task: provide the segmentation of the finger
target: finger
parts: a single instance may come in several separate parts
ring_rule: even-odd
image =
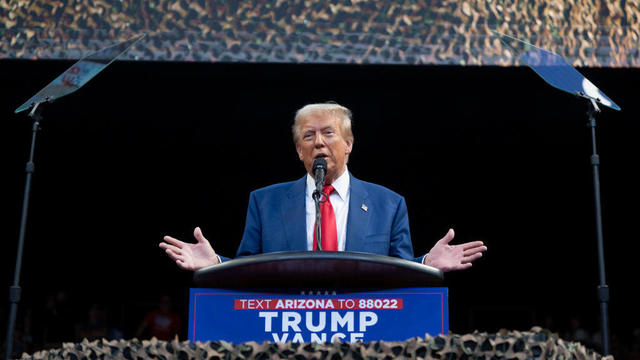
[[[200,228],[198,227],[197,226],[194,230],[194,236],[198,242],[198,243],[207,242],[208,242],[206,238],[204,237],[202,232]]]
[[[184,270],[191,270],[185,262],[180,260],[176,260],[176,264],[179,265],[177,266]]]
[[[443,272],[447,272],[451,271],[462,270],[467,269],[473,265],[470,263],[464,263],[466,264],[461,264],[449,267],[442,269]]]
[[[170,236],[164,236],[163,240],[168,243],[173,245],[181,249],[184,245],[184,242]]]
[[[454,231],[453,229],[449,229],[449,230],[443,238],[438,241],[438,243],[445,244],[445,245],[449,243],[454,237]]]
[[[471,242],[465,243],[458,245],[460,246],[464,249],[462,250],[466,250],[479,247],[483,247],[484,245],[485,244],[481,241],[475,241]],[[485,248],[486,250],[486,247]]]
[[[184,261],[184,259],[181,253],[178,253],[170,249],[166,249],[165,251],[168,256],[172,259],[176,261]]]
[[[483,246],[479,246],[481,247],[477,247],[466,250],[463,253],[464,256],[469,256],[477,253],[481,253],[487,250],[487,248]]]
[[[163,249],[167,250],[171,249],[173,251],[177,253],[181,253],[181,248],[179,248],[170,244],[164,243],[160,243],[159,246]]]
[[[482,253],[481,252],[470,256],[466,256],[462,259],[462,263],[465,264],[470,263],[482,257]]]

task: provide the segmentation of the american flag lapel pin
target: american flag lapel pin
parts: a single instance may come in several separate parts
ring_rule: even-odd
[[[361,206],[362,210],[366,212],[368,211],[368,207],[363,203]]]

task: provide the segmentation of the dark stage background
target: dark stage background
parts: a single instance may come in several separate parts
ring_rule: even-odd
[[[242,234],[249,192],[265,185],[299,178],[305,173],[294,150],[289,129],[296,109],[307,103],[332,100],[353,109],[355,141],[348,169],[358,178],[384,185],[405,196],[409,210],[415,253],[424,253],[453,226],[458,242],[482,239],[490,249],[469,271],[447,274],[445,285],[449,287],[452,332],[493,331],[503,328],[524,330],[538,324],[562,333],[572,317],[579,317],[587,329],[597,331],[599,311],[596,295],[598,279],[589,131],[586,125],[586,104],[545,84],[527,67],[470,67],[116,62],[76,93],[45,106],[42,132],[39,137],[21,284],[25,294],[19,309],[33,309],[36,316],[47,295],[66,290],[74,307],[73,320],[81,321],[92,303],[108,308],[109,323],[131,338],[144,315],[163,293],[172,295],[177,310],[186,317],[186,300],[192,274],[179,270],[157,246],[165,233],[189,240],[194,227],[199,225],[219,253],[233,256]],[[611,327],[619,342],[630,343],[632,330],[640,325],[634,292],[638,251],[636,185],[637,88],[640,73],[637,69],[586,68],[579,69],[623,109],[621,113],[605,109],[598,123],[607,272],[611,293]],[[15,115],[13,110],[73,63],[66,61],[0,61],[2,171],[2,294],[12,281],[31,125],[26,113]],[[8,302],[3,299],[2,312],[5,320]]]

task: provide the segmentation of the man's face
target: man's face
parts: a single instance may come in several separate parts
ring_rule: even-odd
[[[322,113],[310,113],[302,122],[300,128],[300,137],[296,146],[297,151],[300,159],[304,164],[305,168],[309,174],[313,175],[312,170],[313,161],[319,157],[324,157],[327,162],[328,168],[325,178],[325,183],[330,184],[346,170],[346,164],[348,156],[352,150],[353,140],[349,141],[345,140],[339,126],[338,120],[328,114]]]

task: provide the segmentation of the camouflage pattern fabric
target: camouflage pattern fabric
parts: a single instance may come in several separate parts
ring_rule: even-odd
[[[471,334],[416,338],[410,339],[404,342],[332,343],[321,344],[311,343],[274,343],[266,342],[259,344],[252,342],[235,345],[222,341],[201,342],[193,343],[186,341],[180,342],[176,339],[170,342],[155,340],[110,341],[100,340],[90,342],[86,340],[79,344],[67,343],[60,349],[37,352],[32,355],[24,354],[21,359],[130,359],[166,359],[247,360],[288,359],[303,360],[307,359],[332,360],[348,359],[359,360],[388,360],[398,358],[406,359],[451,360],[545,359],[554,360],[614,360],[611,356],[604,357],[578,343],[566,342],[548,331],[535,326],[530,331],[520,332],[503,330],[495,334],[475,332]]]
[[[558,53],[575,66],[640,67],[640,0],[397,0],[375,1],[351,0],[268,0],[252,1],[230,0],[0,0],[0,58],[53,59],[77,59],[90,50],[95,50],[146,32],[147,39],[124,57],[130,60],[167,60],[171,61],[404,64],[519,65],[493,34],[492,29]]]

